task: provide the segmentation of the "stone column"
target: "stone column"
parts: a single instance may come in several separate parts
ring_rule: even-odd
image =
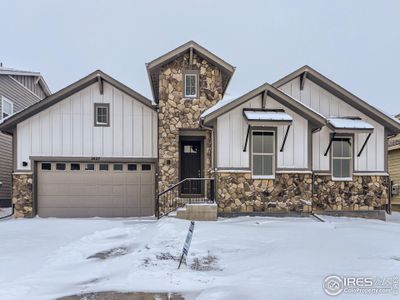
[[[17,218],[22,218],[33,217],[33,173],[14,173],[13,176],[12,201],[15,206],[14,217]]]

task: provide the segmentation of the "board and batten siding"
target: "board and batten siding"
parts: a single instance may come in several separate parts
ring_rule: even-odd
[[[91,85],[18,124],[17,129],[17,170],[31,170],[30,156],[53,157],[96,157],[157,158],[157,112],[104,81],[104,92],[101,96],[97,82]],[[94,103],[110,103],[110,127],[94,127]],[[22,161],[28,162],[28,166],[22,167]]]
[[[41,99],[45,98],[47,96],[46,95],[39,83],[37,81],[37,77],[32,76],[14,75],[9,75],[13,78],[19,82],[33,93],[39,97]]]
[[[256,96],[243,104],[218,117],[217,122],[217,169],[246,168],[250,168],[249,153],[251,146],[251,137],[249,137],[246,152],[243,152],[248,126],[247,122],[244,118],[242,112],[244,108],[261,108],[261,96]],[[276,147],[277,157],[277,169],[308,169],[308,121],[296,113],[285,107],[272,98],[268,96],[266,100],[266,109],[282,109],[294,119],[288,135],[283,152],[279,151],[283,141],[287,126],[277,126],[277,143]]]
[[[327,117],[334,117],[357,116],[374,126],[374,131],[369,140],[361,156],[356,157],[363,144],[368,134],[366,133],[354,133],[354,172],[386,172],[385,167],[385,147],[386,139],[384,126],[376,122],[364,114],[310,80],[306,80],[303,90],[300,89],[300,79],[299,77],[278,88],[284,92],[299,100],[308,106]],[[328,146],[331,132],[326,126],[321,131],[314,133],[312,142],[313,146],[313,170],[326,171],[330,171],[330,155],[323,156]]]

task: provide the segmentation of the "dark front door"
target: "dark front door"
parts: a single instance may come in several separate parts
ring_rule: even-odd
[[[181,141],[180,144],[180,180],[187,178],[202,178],[202,145],[201,141]],[[191,180],[182,184],[181,189],[181,195],[202,195],[202,182],[199,180]]]

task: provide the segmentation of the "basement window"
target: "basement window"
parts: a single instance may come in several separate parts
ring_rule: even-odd
[[[338,180],[352,180],[352,137],[335,137],[332,142],[332,159],[331,163],[332,167],[332,178]]]
[[[184,87],[185,97],[192,98],[196,98],[198,93],[197,94],[198,88],[198,75],[197,73],[189,72],[184,75]]]
[[[110,119],[109,104],[107,103],[94,103],[94,116],[95,124],[93,125],[97,126],[102,127],[100,126],[106,127],[110,126]]]

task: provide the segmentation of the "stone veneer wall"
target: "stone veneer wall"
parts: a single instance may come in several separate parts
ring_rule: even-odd
[[[12,202],[15,206],[14,217],[18,218],[21,217],[33,217],[33,183],[32,174],[13,174]]]
[[[353,181],[332,181],[330,175],[315,175],[314,182],[314,200],[313,202],[314,210],[368,210],[381,209],[388,201],[389,176],[353,176]]]
[[[276,174],[276,180],[251,179],[251,173],[238,173],[218,172],[217,177],[217,191],[218,213],[225,213],[281,212],[297,212],[326,211],[361,211],[379,209],[388,201],[389,176],[354,176],[352,181],[332,181],[330,175],[314,175],[314,196],[312,200],[312,174],[292,173]]]
[[[274,212],[306,212],[310,211],[312,182],[312,174],[276,174],[276,180],[256,179],[251,179],[251,173],[217,173],[217,191],[218,213],[229,213]]]
[[[159,141],[159,172],[158,187],[160,192],[166,189],[170,185],[179,182],[179,130],[182,128],[191,129],[195,129],[199,128],[199,122],[201,113],[217,103],[222,97],[222,75],[219,69],[205,60],[195,54],[193,56],[192,65],[190,66],[189,54],[185,54],[165,66],[160,70],[159,77],[159,112],[158,117],[159,123],[158,127]],[[188,99],[184,97],[184,81],[183,75],[186,70],[197,70],[199,73],[199,97],[194,99]],[[211,172],[211,133],[207,131],[204,143],[204,176],[210,176]],[[161,209],[164,204],[160,203]]]

